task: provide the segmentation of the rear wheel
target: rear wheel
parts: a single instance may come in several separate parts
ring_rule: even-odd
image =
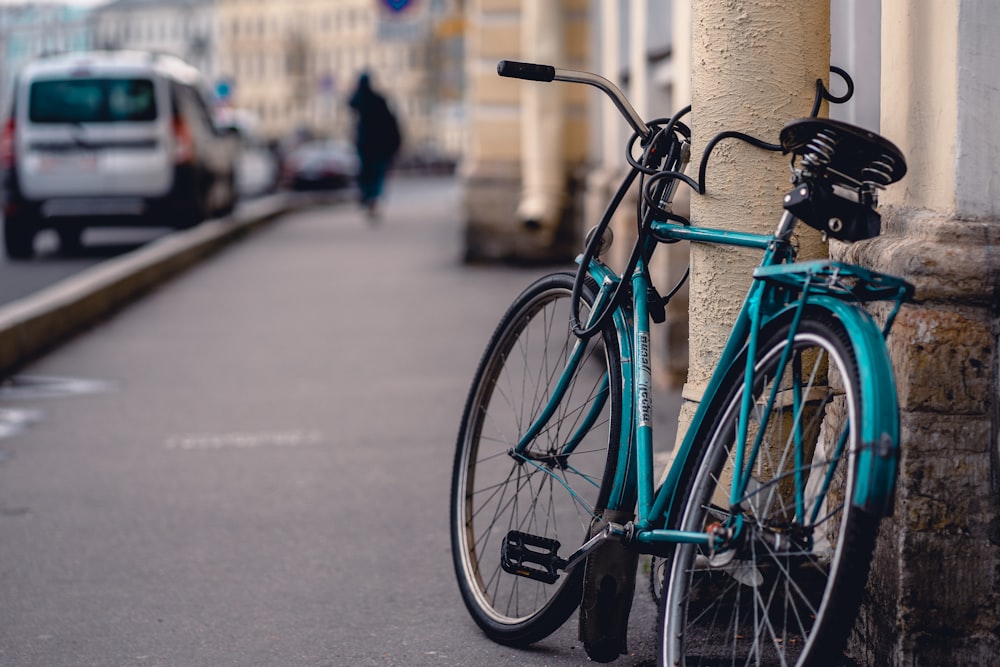
[[[4,220],[4,237],[5,249],[7,256],[13,259],[30,259],[34,254],[34,242],[37,231],[37,224],[32,217],[21,215],[11,215]]]
[[[680,516],[680,528],[689,531],[731,530],[736,536],[713,552],[695,545],[677,546],[660,615],[660,663],[667,665],[798,665],[830,663],[843,648],[866,582],[878,519],[851,504],[860,442],[858,426],[864,417],[857,363],[843,326],[827,313],[808,313],[793,336],[789,317],[762,332],[759,360],[753,372],[746,441],[738,436],[744,381],[743,368],[732,373],[722,391],[702,457],[687,474],[688,490]],[[736,458],[740,450],[745,458],[740,469]]]
[[[235,209],[238,195],[236,185],[235,173],[231,172],[223,176],[218,177],[219,183],[217,187],[223,193],[222,198],[222,202],[213,212],[214,217],[225,217],[231,214]]]
[[[175,226],[179,229],[190,229],[204,222],[209,216],[207,204],[204,195],[200,192],[196,194],[196,200],[189,206],[181,210],[179,216],[175,222]]]
[[[82,239],[83,229],[80,227],[62,227],[57,230],[59,241],[59,249],[62,254],[70,255],[71,254],[78,254],[82,248]]]
[[[177,229],[188,229],[198,225],[207,219],[211,213],[209,200],[210,184],[204,171],[193,166],[188,166],[183,168],[176,168],[174,177],[175,181],[172,199],[177,202],[182,202],[176,209],[175,217],[169,223]]]
[[[501,567],[501,547],[512,530],[560,542],[563,559],[586,539],[592,523],[604,508],[617,458],[621,416],[621,367],[617,341],[611,329],[591,339],[562,400],[542,430],[519,454],[514,451],[551,396],[577,340],[569,325],[573,275],[560,273],[548,276],[531,285],[511,306],[493,335],[474,378],[462,420],[452,478],[451,525],[453,560],[463,599],[476,622],[495,642],[524,646],[544,638],[559,627],[579,605],[583,570],[582,566],[550,583],[509,573]],[[593,302],[592,289],[583,289],[582,317]],[[576,446],[566,445],[579,435]]]

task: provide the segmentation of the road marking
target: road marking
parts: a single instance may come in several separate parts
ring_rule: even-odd
[[[0,399],[40,399],[57,398],[67,396],[90,395],[114,392],[118,388],[116,383],[103,380],[57,376],[35,375],[26,374],[14,376],[5,380],[0,386]]]
[[[41,410],[33,409],[11,408],[0,408],[0,439],[11,437],[21,432],[30,426],[40,421],[43,415]]]
[[[165,441],[165,448],[169,450],[191,451],[231,449],[290,448],[322,443],[324,439],[323,433],[317,430],[290,429],[279,431],[253,432],[234,432],[215,434],[201,433],[181,434],[168,437]]]

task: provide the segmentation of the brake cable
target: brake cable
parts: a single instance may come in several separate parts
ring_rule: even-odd
[[[651,227],[654,215],[690,226],[689,219],[660,208],[655,196],[659,181],[672,178],[685,183],[700,195],[705,195],[708,158],[718,143],[731,137],[766,151],[775,152],[784,150],[780,144],[773,144],[739,131],[724,131],[714,136],[708,143],[700,161],[697,181],[679,171],[657,169],[649,164],[654,158],[658,166],[670,155],[656,156],[655,151],[664,136],[674,136],[672,144],[677,142],[676,133],[689,140],[692,131],[679,120],[692,110],[689,104],[669,119],[658,119],[646,125],[652,130],[644,144],[641,162],[633,157],[633,148],[640,135],[634,132],[626,145],[626,159],[631,169],[611,200],[580,258],[571,295],[570,322],[573,333],[580,338],[586,340],[605,327],[614,309],[631,286],[626,278],[619,282],[610,300],[590,326],[584,328],[579,322],[579,306],[588,266],[598,253],[602,238],[619,206],[636,178],[640,178],[640,195],[637,205],[638,235],[623,276],[628,276],[634,271],[642,251],[642,240]],[[845,70],[831,65],[829,70],[844,79],[848,91],[842,96],[833,95],[820,77],[816,79],[815,95],[810,117],[817,117],[823,100],[836,104],[842,104],[852,98],[855,90],[853,80]],[[676,294],[690,276],[689,266],[681,279],[660,302],[664,305]],[[644,264],[644,275],[651,286],[647,260]]]

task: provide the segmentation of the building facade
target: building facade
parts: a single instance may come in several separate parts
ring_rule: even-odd
[[[215,79],[217,74],[216,57],[218,42],[216,31],[216,2],[202,0],[116,0],[94,9],[91,19],[92,43],[95,49],[138,49],[166,53],[179,57],[198,69],[211,81]]]
[[[10,104],[10,94],[16,74],[25,63],[42,54],[88,49],[90,42],[89,10],[71,6],[22,3],[12,5],[0,4],[0,97],[3,101],[3,109],[5,114]]]
[[[545,86],[496,77],[497,62],[502,59],[560,63],[569,69],[586,69],[590,59],[589,8],[587,0],[561,0],[539,4],[514,0],[470,0],[466,3],[467,39],[466,71],[469,139],[463,159],[466,215],[465,252],[467,260],[503,260],[534,261],[569,256],[578,245],[578,229],[572,224],[574,199],[569,192],[579,189],[579,179],[586,176],[580,169],[588,157],[591,141],[590,94],[583,87]]]
[[[253,0],[217,0],[218,74],[229,90],[231,105],[255,112],[265,133],[275,138],[300,130],[313,134],[346,137],[352,121],[346,103],[360,74],[367,71],[401,118],[409,148],[433,143],[453,152],[460,150],[460,133],[456,135],[454,106],[461,103],[461,90],[447,91],[455,84],[444,77],[454,71],[462,54],[452,48],[461,44],[461,31],[444,33],[441,28],[457,18],[457,2],[415,2],[396,12],[386,3],[369,0],[304,0],[295,3]]]

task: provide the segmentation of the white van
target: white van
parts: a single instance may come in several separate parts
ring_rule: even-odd
[[[151,225],[181,228],[193,225],[212,215],[229,213],[236,203],[234,168],[238,139],[214,124],[206,85],[198,71],[175,57],[130,51],[104,51],[66,54],[37,60],[22,68],[15,85],[11,113],[0,137],[0,165],[3,169],[5,249],[11,258],[31,258],[36,234],[42,228],[57,230],[63,250],[78,246],[85,227]]]

